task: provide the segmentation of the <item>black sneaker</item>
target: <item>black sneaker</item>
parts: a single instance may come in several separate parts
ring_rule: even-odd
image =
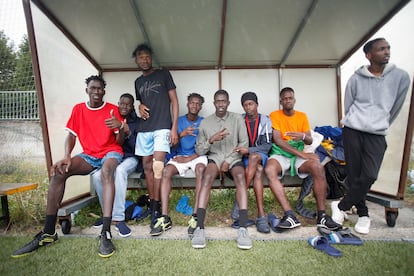
[[[169,216],[160,216],[157,220],[150,233],[151,236],[157,236],[162,234],[163,232],[168,230],[172,228],[172,222]]]
[[[157,222],[158,218],[161,216],[160,212],[156,211],[158,210],[155,210],[151,211],[151,219],[150,226],[151,230],[152,230]]]
[[[109,257],[113,255],[115,250],[115,247],[112,242],[112,236],[110,232],[106,231],[103,234],[102,232],[100,236],[99,237],[99,244],[98,255],[103,258],[105,258]]]
[[[293,215],[285,215],[280,222],[276,228],[280,230],[292,229],[300,226],[301,224],[297,218]]]
[[[97,219],[93,226],[93,228],[97,229],[101,229],[103,225],[103,218],[101,217]]]
[[[189,221],[188,222],[188,235],[191,236],[193,235],[195,230],[197,226],[197,217],[192,215]]]
[[[334,221],[329,215],[325,214],[318,219],[317,224],[318,227],[322,227],[330,230],[333,231],[340,229],[342,229],[342,225],[339,224]]]
[[[33,240],[21,248],[14,252],[11,256],[13,258],[18,258],[23,257],[32,253],[38,249],[39,248],[53,243],[57,241],[58,237],[57,232],[53,235],[47,234],[42,231],[35,235],[35,236]]]

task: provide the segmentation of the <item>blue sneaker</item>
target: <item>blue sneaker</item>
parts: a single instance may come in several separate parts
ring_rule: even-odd
[[[263,233],[270,233],[270,228],[268,222],[268,218],[265,216],[261,216],[263,217],[258,217],[256,220],[256,227],[258,232]]]
[[[131,235],[131,230],[124,221],[119,221],[115,226],[115,230],[118,231],[119,236],[123,237],[127,237]]]
[[[101,217],[98,219],[97,219],[93,226],[93,228],[98,229],[102,228],[103,224],[103,218]]]
[[[280,218],[279,218],[275,215],[273,213],[269,213],[268,216],[268,220],[270,227],[274,232],[278,232],[277,229],[277,227],[280,222]]]

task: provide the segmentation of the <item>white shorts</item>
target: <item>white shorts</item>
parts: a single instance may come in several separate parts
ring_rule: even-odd
[[[154,151],[165,152],[170,153],[170,129],[161,129],[153,132],[139,132],[137,135],[135,149],[135,154],[139,156],[148,156],[153,155]]]
[[[280,155],[275,154],[275,155],[270,156],[269,159],[274,159],[279,162],[280,165],[282,169],[282,172],[280,176],[279,174],[279,179],[283,178],[283,177],[287,171],[288,176],[289,175],[290,175],[291,162],[291,158],[290,158]],[[299,173],[298,169],[304,164],[307,160],[297,157],[296,156],[295,168],[296,174],[302,179],[306,178],[309,174],[305,173]]]
[[[205,165],[206,167],[207,165],[207,156],[205,156],[203,155],[196,158],[189,162],[183,163],[179,163],[174,161],[173,158],[168,161],[167,164],[168,165],[170,164],[175,166],[180,176],[185,176],[186,173],[190,168],[194,173],[196,165],[200,163]]]

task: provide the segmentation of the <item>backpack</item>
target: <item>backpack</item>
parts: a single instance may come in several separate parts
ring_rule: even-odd
[[[126,200],[125,205],[125,221],[136,219],[137,221],[144,218],[143,216],[147,216],[149,207],[149,196],[144,194],[139,197],[138,198],[136,202]],[[144,211],[145,206],[146,207],[146,211]]]
[[[346,175],[345,166],[337,163],[333,160],[324,165],[327,184],[327,199],[337,199],[344,196],[348,189],[346,182]]]

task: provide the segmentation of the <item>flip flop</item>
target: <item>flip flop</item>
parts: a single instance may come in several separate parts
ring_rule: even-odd
[[[235,229],[239,229],[240,228],[239,221],[240,220],[235,220],[231,226],[231,227]],[[250,219],[248,219],[246,223],[246,228],[251,226],[255,224],[255,221]]]
[[[364,243],[363,242],[360,238],[355,235],[351,233],[347,233],[341,234],[341,232],[337,231],[339,232],[334,232],[329,235],[330,242],[333,244],[337,244],[356,245],[361,245]]]
[[[357,236],[353,234],[349,228],[347,228],[335,231],[332,231],[322,227],[318,227],[318,232],[323,236],[327,238],[331,244],[336,244],[357,245],[362,245],[363,241]]]
[[[326,237],[322,236],[315,236],[317,237],[312,237],[308,239],[308,241],[309,245],[316,249],[321,251],[330,256],[336,257],[340,257],[342,256],[342,252],[335,248],[330,245],[329,241]]]

